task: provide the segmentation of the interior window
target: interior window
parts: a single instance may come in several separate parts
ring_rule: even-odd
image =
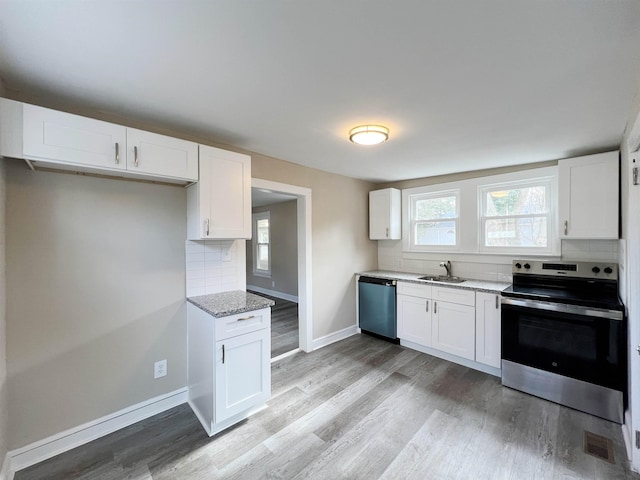
[[[417,194],[410,195],[410,206],[411,250],[426,250],[435,247],[453,248],[458,245],[459,230],[458,226],[459,220],[459,190]]]
[[[270,234],[270,212],[253,213],[253,270],[254,274],[264,276],[271,276]]]
[[[542,178],[521,182],[516,182],[505,184],[479,186],[480,222],[481,233],[480,240],[480,249],[486,251],[517,251],[535,253],[552,253],[552,233],[554,225],[552,203],[552,183],[551,178]]]

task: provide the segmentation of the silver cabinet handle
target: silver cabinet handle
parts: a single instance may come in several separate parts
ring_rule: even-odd
[[[498,309],[499,307],[499,295],[496,295],[495,298],[495,308]]]
[[[119,164],[120,159],[119,148],[119,143],[117,142],[115,142],[115,163],[118,164]]]
[[[204,226],[205,236],[209,236],[210,231],[209,224],[210,224],[209,219],[206,219],[204,222]]]
[[[137,168],[139,163],[138,158],[138,147],[136,146],[134,146],[134,163]]]
[[[223,343],[222,348],[222,364],[226,363],[225,362],[225,347]]]
[[[433,313],[436,314],[437,312],[437,302],[434,302],[434,308]]]
[[[386,228],[386,236],[388,239],[389,235],[389,228]]]
[[[426,312],[429,312],[429,302],[427,299],[426,304]]]
[[[238,321],[244,321],[249,320],[255,318],[255,315],[251,315],[253,316],[243,317],[245,318],[239,318]]]
[[[564,235],[567,235],[568,233],[568,222],[566,219],[564,222]]]

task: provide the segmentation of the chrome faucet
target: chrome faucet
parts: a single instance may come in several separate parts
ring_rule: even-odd
[[[452,268],[450,260],[445,262],[440,262],[439,266],[445,268],[447,273],[447,278],[451,278],[451,268]]]

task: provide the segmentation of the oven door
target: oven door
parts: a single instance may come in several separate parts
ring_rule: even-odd
[[[626,392],[626,328],[622,312],[587,308],[518,298],[502,297],[502,358],[507,361],[602,386],[622,392]]]

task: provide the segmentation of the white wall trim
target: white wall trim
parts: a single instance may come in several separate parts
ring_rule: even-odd
[[[274,297],[282,299],[293,302],[298,303],[298,297],[293,295],[264,288],[253,285],[246,285],[246,289]]]
[[[3,460],[2,467],[0,470],[0,480],[13,480],[14,474],[14,473],[10,468],[11,459],[8,452]]]
[[[260,179],[252,177],[252,188],[259,188],[297,196],[297,229],[298,259],[299,337],[299,346],[302,351],[308,352],[314,349],[313,331],[312,278],[312,190],[308,188]]]
[[[317,339],[313,340],[313,351],[318,349],[339,341],[345,339],[358,333],[357,325],[353,325],[338,331],[324,336]]]
[[[415,350],[461,365],[465,366],[469,368],[483,372],[497,377],[501,377],[501,369],[493,367],[455,355],[435,349],[431,347],[427,347],[410,341],[401,340],[399,345]]]
[[[18,471],[111,433],[145,419],[187,402],[187,387],[182,388],[131,406],[111,414],[64,431],[20,448],[10,451],[8,455],[11,473]]]

